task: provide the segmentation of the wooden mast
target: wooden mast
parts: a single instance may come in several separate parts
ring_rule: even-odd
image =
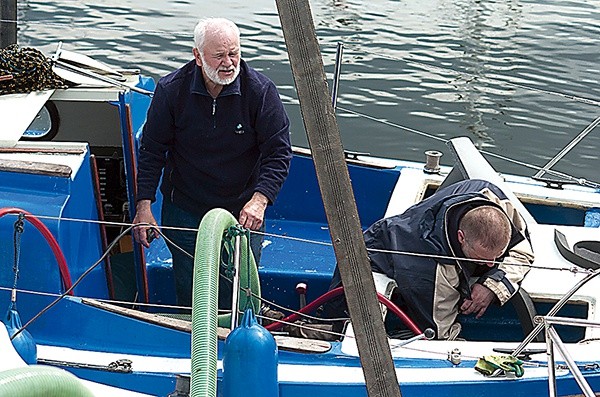
[[[401,396],[400,390],[378,300],[352,188],[334,110],[330,99],[319,46],[308,0],[276,0],[308,139],[310,145],[333,244],[343,282],[369,396]]]

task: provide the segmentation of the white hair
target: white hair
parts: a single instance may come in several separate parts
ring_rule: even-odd
[[[234,22],[224,18],[204,18],[199,20],[194,30],[194,39],[195,47],[201,52],[203,51],[205,43],[206,34],[209,32],[214,33],[227,31],[234,32],[239,40],[240,36],[240,30]]]

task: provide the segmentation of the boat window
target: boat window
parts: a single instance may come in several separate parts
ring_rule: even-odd
[[[37,140],[48,141],[53,139],[57,134],[60,122],[59,114],[56,106],[52,101],[48,101],[35,117],[32,122],[23,134],[21,140]]]

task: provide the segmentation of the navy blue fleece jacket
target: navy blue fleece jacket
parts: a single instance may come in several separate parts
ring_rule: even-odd
[[[192,61],[159,80],[148,114],[139,151],[137,183],[137,200],[154,200],[161,173],[165,169],[160,189],[165,198],[186,210],[201,216],[210,209],[219,207],[227,209],[237,216],[244,205],[256,191],[262,193],[273,203],[288,173],[291,155],[288,118],[274,83],[264,75],[250,68],[242,59],[238,78],[231,84],[224,86],[217,98],[213,99],[206,89],[200,68]]]

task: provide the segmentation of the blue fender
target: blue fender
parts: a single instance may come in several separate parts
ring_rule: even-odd
[[[223,397],[235,397],[239,396],[252,397],[278,397],[279,393],[277,369],[278,363],[278,352],[275,340],[269,332],[257,322],[252,309],[246,309],[240,326],[233,330],[226,339],[223,360]]]

